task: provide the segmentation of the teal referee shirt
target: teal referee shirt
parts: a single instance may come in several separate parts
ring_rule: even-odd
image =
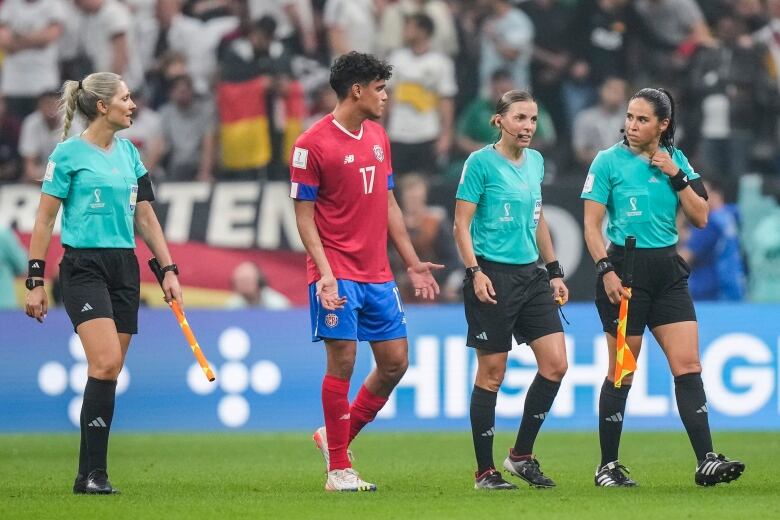
[[[49,158],[42,187],[43,193],[62,199],[63,210],[61,244],[77,248],[135,248],[133,220],[137,199],[138,185],[137,179],[146,174],[146,169],[142,163],[137,149],[129,140],[115,137],[109,149],[105,150],[84,140],[79,136],[74,136],[63,142],[59,143]]]
[[[591,166],[580,198],[595,201],[606,206],[608,218],[607,237],[613,244],[624,246],[626,236],[636,236],[636,248],[660,248],[676,244],[678,239],[676,224],[676,216],[679,203],[678,195],[672,187],[669,177],[651,164],[649,158],[634,153],[624,143],[619,143],[606,150],[599,152]],[[672,157],[674,163],[688,175],[689,180],[699,178],[682,152],[675,148]]]
[[[539,252],[536,240],[536,231],[541,213],[542,203],[541,184],[544,177],[544,160],[540,153],[531,149],[525,149],[521,160],[516,163],[501,155],[491,144],[471,154],[464,166],[456,198],[476,204],[477,208],[470,229],[475,254],[488,260],[507,264],[527,264],[537,261]]]

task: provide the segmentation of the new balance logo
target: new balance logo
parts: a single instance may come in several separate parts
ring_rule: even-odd
[[[623,421],[623,417],[621,412],[619,412],[607,418],[604,420],[607,422],[621,422]]]
[[[81,312],[85,312],[88,311],[93,310],[93,307],[88,303],[87,303],[82,307]]]
[[[88,426],[93,427],[104,428],[108,427],[102,418],[103,417],[99,417],[92,421],[92,422],[88,423]]]
[[[537,414],[533,416],[533,417],[543,421],[545,420],[548,413],[549,412],[545,412],[543,413]]]
[[[490,437],[494,436],[495,431],[494,427],[490,427],[492,428],[487,431],[482,433],[481,436],[486,437]]]
[[[696,411],[697,414],[708,413],[708,409],[706,403],[701,407],[701,408]]]
[[[348,413],[340,417],[339,420],[350,420],[350,414]]]
[[[487,341],[488,339],[486,332],[481,332],[480,334],[475,337],[480,340]]]
[[[354,161],[355,159],[353,154],[348,154],[350,155],[346,155],[344,159],[344,164],[349,164],[354,163]]]

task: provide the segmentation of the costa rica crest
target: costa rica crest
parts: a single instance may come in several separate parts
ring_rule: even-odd
[[[377,160],[382,163],[384,158],[384,153],[383,148],[379,145],[374,145],[373,147],[373,151]]]

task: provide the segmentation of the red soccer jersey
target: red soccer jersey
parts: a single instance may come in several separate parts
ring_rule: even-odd
[[[291,158],[291,198],[315,201],[315,222],[329,263],[336,278],[369,283],[383,283],[393,280],[387,254],[388,222],[388,189],[392,188],[392,173],[389,143],[386,133],[380,124],[368,120],[364,121],[358,134],[353,134],[338,124],[332,115],[326,115],[297,139]],[[307,257],[307,272],[309,284],[316,281],[321,277],[311,257]]]

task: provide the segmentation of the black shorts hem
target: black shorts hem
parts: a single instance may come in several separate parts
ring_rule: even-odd
[[[483,345],[477,346],[467,343],[467,348],[472,348],[476,350],[482,350],[493,353],[501,353],[510,352],[512,349],[511,341],[508,348],[502,347],[496,347],[489,345]]]

